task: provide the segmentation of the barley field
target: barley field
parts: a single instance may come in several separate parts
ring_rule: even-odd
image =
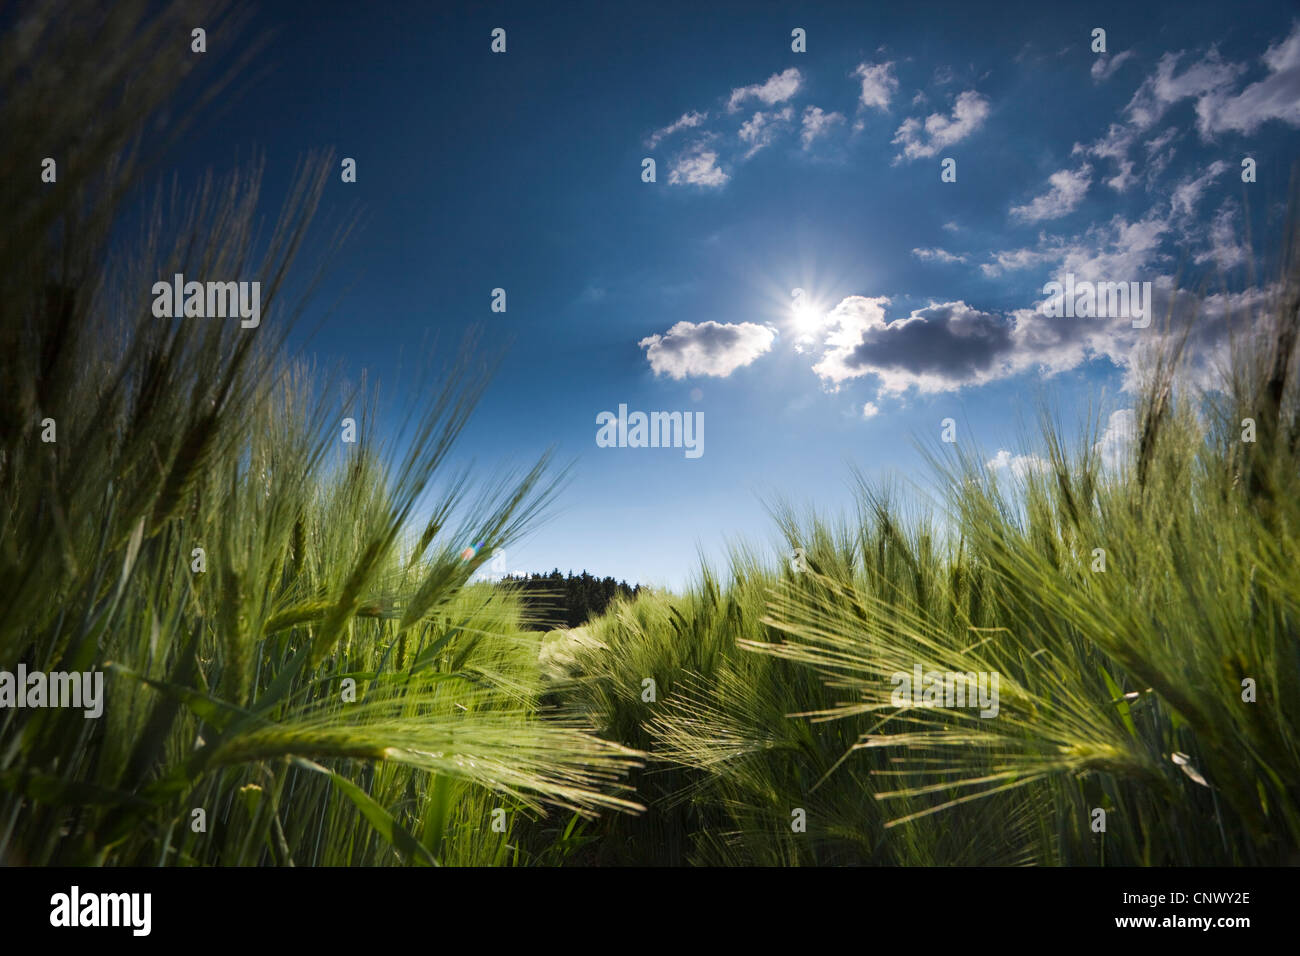
[[[496,548],[512,545],[547,516],[572,470],[549,455],[513,472],[473,469],[457,454],[494,362],[481,338],[441,344],[429,362],[432,387],[396,435],[375,437],[382,383],[350,383],[289,344],[287,331],[311,285],[314,263],[301,257],[337,156],[307,157],[273,227],[260,225],[259,162],[181,190],[159,185],[139,137],[184,80],[190,60],[155,49],[147,4],[123,2],[104,23],[116,31],[110,59],[86,57],[52,14],[6,36],[0,63],[4,139],[61,143],[58,192],[30,189],[29,157],[5,147],[0,191],[0,670],[103,674],[103,715],[91,721],[78,708],[0,708],[0,862],[26,866],[1263,865],[1300,862],[1300,257],[1295,231],[1259,253],[1258,291],[1214,388],[1183,376],[1182,349],[1198,316],[1177,310],[1155,319],[1168,332],[1146,358],[1130,438],[1117,455],[1103,454],[1104,395],[1087,421],[1063,424],[1044,403],[1032,468],[992,471],[976,448],[924,441],[929,471],[904,488],[850,472],[857,507],[845,513],[773,500],[770,543],[734,543],[725,563],[701,562],[687,589],[644,588],[578,627],[539,631],[519,587],[476,577]],[[240,274],[261,275],[263,327],[253,336],[235,320],[163,322],[135,294],[159,276]],[[942,694],[899,704],[897,674],[997,675],[995,719]],[[338,442],[340,409],[361,426],[357,443]],[[48,97],[70,83],[79,91],[52,111]],[[347,223],[327,237],[346,247]]]

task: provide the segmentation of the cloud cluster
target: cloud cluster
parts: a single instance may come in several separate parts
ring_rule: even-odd
[[[652,132],[646,139],[647,147],[654,148],[688,133],[685,143],[679,147],[668,163],[670,185],[717,189],[730,181],[733,168],[798,129],[803,149],[809,152],[817,141],[826,138],[834,128],[846,122],[843,114],[807,104],[800,113],[791,102],[803,89],[806,81],[798,68],[792,67],[768,77],[765,81],[731,89],[722,111],[690,110],[672,123]],[[758,107],[741,120],[742,107],[757,102]]]
[[[1213,387],[1228,355],[1230,327],[1249,330],[1271,290],[1204,296],[1174,287],[1175,262],[1161,247],[1173,228],[1168,204],[1160,203],[1135,220],[1118,215],[1070,239],[1041,237],[1037,246],[996,252],[991,262],[980,265],[986,274],[1049,264],[1046,276],[1058,282],[1071,272],[1077,281],[1151,282],[1150,327],[1134,329],[1131,316],[1064,318],[1046,315],[1046,298],[1006,312],[986,311],[961,300],[936,302],[902,315],[889,315],[890,297],[851,295],[815,319],[800,350],[814,353],[812,370],[831,391],[855,379],[873,382],[879,396],[957,391],[1033,371],[1049,377],[1102,359],[1125,372],[1125,388],[1134,388],[1144,349],[1162,347],[1183,329],[1163,327],[1167,314],[1187,323],[1186,371],[1196,384]],[[770,328],[752,323],[733,324],[679,322],[667,334],[641,340],[655,372],[679,378],[690,375],[725,375],[770,351],[776,337]],[[1235,204],[1224,203],[1209,229],[1222,256],[1228,260],[1245,255],[1236,241]],[[912,254],[923,261],[962,262],[965,257],[940,249],[916,248]],[[1193,201],[1194,178],[1174,186],[1180,208]],[[873,402],[862,414],[869,418],[880,410]]]
[[[1184,51],[1165,53],[1125,106],[1121,122],[1111,124],[1104,136],[1089,145],[1075,144],[1075,152],[1114,162],[1117,172],[1104,182],[1119,193],[1138,183],[1131,151],[1141,141],[1148,151],[1148,176],[1159,175],[1173,154],[1165,149],[1177,133],[1172,127],[1151,138],[1153,131],[1172,107],[1185,101],[1193,100],[1197,134],[1203,142],[1212,142],[1226,134],[1251,134],[1270,121],[1300,128],[1300,20],[1296,20],[1287,37],[1270,45],[1260,59],[1265,76],[1241,87],[1242,80],[1253,70],[1251,64],[1227,62],[1215,47],[1196,57]],[[1114,69],[1102,68],[1108,76]]]
[[[1265,78],[1248,86],[1239,93],[1231,94],[1222,86],[1209,90],[1197,100],[1196,109],[1198,130],[1205,139],[1218,133],[1229,132],[1249,134],[1268,121],[1277,120],[1292,126],[1300,126],[1300,21],[1296,21],[1289,37],[1270,47],[1261,58],[1269,74]]]
[[[1164,316],[1195,317],[1187,337],[1188,372],[1199,384],[1210,385],[1226,354],[1230,321],[1250,323],[1267,291],[1202,297],[1174,287],[1175,262],[1162,246],[1175,234],[1204,247],[1197,261],[1213,257],[1227,266],[1243,261],[1246,253],[1236,238],[1238,209],[1228,200],[1207,225],[1194,220],[1208,190],[1231,166],[1217,159],[1199,172],[1175,181],[1162,198],[1135,219],[1117,215],[1071,238],[1041,236],[1036,245],[993,252],[980,267],[985,276],[1049,265],[1048,277],[1059,282],[1069,273],[1079,282],[1152,282],[1151,328],[1133,329],[1131,315],[1069,319],[1045,315],[1046,298],[1006,312],[989,312],[961,300],[935,302],[900,316],[890,316],[888,296],[849,296],[823,316],[809,343],[817,354],[813,370],[831,390],[857,378],[873,381],[878,396],[953,391],[1033,371],[1051,376],[1101,358],[1124,370],[1131,389],[1143,349],[1162,345]],[[1155,106],[1192,90],[1216,90],[1240,72],[1211,58],[1200,67],[1177,68],[1177,58],[1166,60],[1144,84],[1129,111],[1152,128],[1159,119]],[[1013,218],[1030,223],[1056,219],[1078,207],[1093,180],[1090,163],[1052,174],[1047,192],[1011,209]],[[899,133],[916,156],[971,129],[988,110],[971,110],[963,92],[949,122],[937,113],[923,125],[905,122]],[[1113,127],[1089,152],[1100,157],[1132,135],[1136,122]],[[911,254],[921,261],[961,264],[967,256],[940,248],[916,247]],[[1292,48],[1285,43],[1268,48],[1275,76],[1284,75]],[[1123,444],[1115,418],[1099,449],[1112,458]],[[989,465],[1023,470],[1032,463],[1008,453]],[[1152,156],[1169,149],[1175,135],[1168,129],[1153,139]],[[871,402],[863,417],[879,412]],[[1110,159],[1125,155],[1115,148]]]
[[[879,395],[899,395],[913,389],[925,393],[955,391],[1033,371],[1050,376],[1102,359],[1125,372],[1125,387],[1134,389],[1144,350],[1160,348],[1186,328],[1185,369],[1190,381],[1208,388],[1217,384],[1217,370],[1225,365],[1232,327],[1239,333],[1252,327],[1271,293],[1269,289],[1206,296],[1175,286],[1176,261],[1161,248],[1172,228],[1166,206],[1160,203],[1135,220],[1116,216],[1069,240],[1040,238],[1039,246],[996,253],[992,261],[980,266],[988,274],[1035,265],[1051,265],[1045,276],[1060,283],[1071,272],[1077,281],[1151,282],[1150,327],[1134,329],[1131,316],[1064,318],[1046,315],[1047,297],[1007,312],[988,312],[960,300],[935,303],[902,316],[888,315],[889,297],[849,296],[823,316],[812,343],[819,355],[812,369],[831,390],[857,378],[875,382]],[[1225,203],[1209,228],[1222,258],[1231,261],[1245,255],[1236,241],[1235,204]],[[950,261],[958,257],[943,250],[914,249],[912,254],[923,260]],[[1165,329],[1166,316],[1173,316],[1175,327]]]
[[[1140,388],[1141,359],[1152,351],[1167,348],[1172,339],[1188,334],[1182,371],[1189,383],[1206,389],[1220,386],[1220,370],[1226,367],[1233,329],[1237,335],[1253,330],[1274,289],[1205,296],[1174,288],[1168,276],[1153,282],[1155,322],[1148,329],[1134,329],[1129,317],[1065,318],[1044,316],[1041,303],[1005,313],[984,311],[959,300],[935,304],[893,320],[886,315],[887,297],[848,297],[827,315],[820,357],[812,369],[832,392],[848,381],[865,377],[875,383],[877,397],[902,395],[912,390],[929,394],[955,391],[1003,380],[1032,371],[1047,377],[1078,368],[1094,360],[1105,360],[1125,373],[1123,386],[1130,391]],[[1175,316],[1175,325],[1166,331],[1162,320],[1167,313]]]
[[[731,169],[797,129],[802,150],[809,152],[837,128],[848,125],[844,114],[808,103],[797,109],[793,100],[806,89],[806,80],[798,68],[790,67],[757,83],[732,88],[720,111],[692,110],[647,136],[646,143],[652,149],[685,133],[693,134],[670,160],[668,184],[713,188],[723,187],[731,178]],[[934,156],[937,152],[966,138],[982,126],[991,110],[987,99],[972,89],[957,94],[950,112],[905,119],[891,142],[902,149],[894,162]],[[888,112],[900,85],[892,62],[872,63],[863,61],[849,75],[858,82],[857,98],[859,115],[852,127],[856,132],[864,128],[862,113],[872,111]],[[940,85],[952,82],[954,73],[940,70],[934,81]],[[757,106],[741,120],[742,110],[753,104]],[[920,93],[913,103],[925,101]]]
[[[885,314],[889,298],[854,296],[843,299],[825,318],[824,353],[812,370],[832,387],[850,379],[871,375],[878,380],[881,393],[900,394],[914,387],[923,392],[945,391],[967,384],[978,384],[1001,376],[1003,359],[1010,351],[1012,330],[1003,317],[976,309],[962,302],[944,303],[913,311],[908,317],[889,321]]]
[[[1048,314],[1046,294],[1030,293],[1019,308],[991,312],[953,296],[931,299],[925,307],[892,314],[888,295],[852,295],[803,326],[794,348],[811,354],[812,370],[829,391],[858,380],[872,383],[880,396],[957,391],[1033,371],[1049,377],[1101,359],[1124,371],[1124,388],[1135,389],[1144,351],[1167,345],[1166,336],[1186,334],[1185,371],[1196,385],[1213,386],[1230,346],[1229,330],[1250,333],[1271,289],[1208,296],[1176,288],[1177,259],[1167,250],[1175,237],[1197,263],[1230,267],[1247,261],[1239,205],[1223,198],[1210,217],[1205,209],[1234,165],[1219,158],[1172,182],[1159,181],[1185,132],[1165,115],[1176,102],[1193,101],[1200,137],[1253,130],[1272,120],[1300,127],[1300,24],[1298,20],[1288,37],[1270,45],[1260,59],[1263,76],[1249,83],[1251,67],[1225,61],[1214,48],[1198,57],[1176,52],[1162,57],[1100,139],[1072,149],[1083,161],[1050,174],[1046,190],[1009,209],[1012,220],[1027,224],[1055,221],[1080,208],[1094,182],[1094,169],[1114,166],[1113,175],[1096,180],[1122,193],[1144,177],[1154,198],[1143,213],[1114,215],[1071,236],[1040,233],[1036,243],[978,254],[920,245],[910,252],[920,262],[975,266],[988,278],[1035,268],[1053,282],[1150,283],[1149,327],[1133,328],[1133,315],[1067,319]],[[805,149],[847,121],[841,114],[790,102],[804,84],[797,70],[788,70],[760,83],[731,90],[728,113],[751,101],[760,103],[727,138],[702,128],[709,113],[686,113],[662,134],[694,130],[698,138],[681,152],[669,180],[714,188],[727,183],[726,157],[745,159],[784,136],[799,132]],[[679,322],[665,334],[640,341],[656,374],[725,376],[772,350],[775,331],[758,323]],[[894,162],[930,157],[977,131],[991,114],[987,99],[970,89],[957,93],[950,112],[903,120],[892,142],[902,148]],[[891,63],[859,64],[858,111],[889,111],[899,87]],[[1123,454],[1127,412],[1113,415],[1096,450],[1109,462]],[[1031,456],[1014,456],[1003,449],[988,466],[1020,473],[1037,466]],[[1133,56],[1129,50],[1094,65],[1094,77],[1104,81]],[[877,401],[860,406],[864,419],[880,414]],[[1133,151],[1145,150],[1140,177]],[[963,231],[951,221],[943,227],[956,234]],[[1185,326],[1167,329],[1166,316]]]

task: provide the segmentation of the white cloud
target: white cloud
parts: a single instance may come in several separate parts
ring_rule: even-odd
[[[715,188],[723,186],[731,177],[717,166],[718,155],[715,151],[698,147],[678,157],[671,168],[668,182],[672,185],[680,185],[684,184]]]
[[[978,129],[990,112],[988,100],[973,90],[967,90],[957,96],[951,116],[935,113],[926,118],[924,122],[916,118],[908,118],[898,129],[892,142],[903,147],[903,153],[896,157],[895,163],[905,157],[910,160],[935,156],[939,150],[962,140]]]
[[[1159,135],[1147,141],[1144,146],[1147,152],[1148,156],[1153,156],[1160,152],[1176,138],[1178,131],[1176,127],[1171,126]]]
[[[1172,183],[1135,219],[1120,214],[1094,224],[1071,238],[1040,234],[1036,243],[977,256],[986,277],[1045,265],[1043,278],[1064,283],[1068,272],[1079,282],[1150,282],[1150,297],[1142,303],[1151,325],[1134,329],[1131,315],[1081,319],[1053,318],[1044,313],[1046,301],[1035,293],[1025,307],[992,313],[958,301],[935,303],[899,316],[889,315],[889,297],[849,296],[822,317],[807,339],[814,371],[831,391],[856,378],[870,376],[877,382],[877,398],[914,389],[923,393],[949,392],[1034,372],[1046,378],[1102,359],[1121,371],[1123,390],[1139,388],[1144,353],[1168,346],[1174,337],[1186,336],[1183,364],[1186,382],[1201,388],[1217,388],[1232,339],[1228,333],[1256,328],[1267,307],[1266,289],[1209,296],[1176,287],[1177,257],[1166,249],[1175,236],[1197,262],[1239,266],[1250,255],[1239,240],[1243,230],[1238,205],[1228,199],[1207,223],[1195,217],[1219,191],[1214,179],[1232,171],[1232,162],[1218,159],[1184,180]],[[950,262],[977,257],[936,248],[916,247],[911,254],[921,261]],[[1167,149],[1177,136],[1164,132],[1152,138],[1155,150]],[[1109,449],[1120,440],[1112,434],[1105,447]]]
[[[1062,252],[1058,249],[1028,248],[999,251],[993,254],[992,262],[981,264],[980,268],[986,277],[995,278],[1008,271],[1015,271],[1061,258]]]
[[[858,376],[875,376],[882,394],[901,393],[913,388],[924,393],[952,391],[1005,379],[1034,369],[1048,376],[1078,367],[1091,359],[1104,358],[1126,371],[1131,367],[1138,347],[1159,337],[1157,322],[1148,329],[1133,329],[1131,317],[1114,316],[1091,319],[1052,319],[1042,313],[1042,302],[1006,313],[991,313],[959,301],[935,303],[897,319],[887,316],[888,297],[850,296],[824,317],[819,333],[821,354],[813,369],[831,389]],[[1088,229],[1081,237],[1068,242],[1040,237],[1039,246],[1001,251],[980,267],[989,275],[1048,262],[1055,263],[1048,277],[1062,280],[1068,270],[1080,281],[1140,281],[1151,278],[1154,316],[1162,316],[1172,291],[1172,278],[1152,273],[1151,265],[1159,260],[1161,241],[1170,229],[1163,204],[1133,222],[1118,216]],[[1207,341],[1217,334],[1207,327]]]
[[[1224,62],[1216,49],[1211,49],[1203,59],[1191,63],[1180,73],[1177,68],[1185,53],[1167,53],[1158,61],[1156,71],[1143,82],[1126,108],[1129,122],[1140,130],[1146,130],[1159,121],[1170,106],[1188,97],[1200,97],[1221,92],[1234,83],[1245,67]]]
[[[750,146],[742,158],[747,159],[772,142],[775,137],[793,118],[793,108],[788,106],[781,111],[774,113],[755,112],[751,119],[742,124],[738,134],[741,141]]]
[[[1136,130],[1128,126],[1116,123],[1111,123],[1104,137],[1087,146],[1076,144],[1071,152],[1114,161],[1120,170],[1114,177],[1105,181],[1108,186],[1118,192],[1124,192],[1138,181],[1138,177],[1134,174],[1134,163],[1127,158],[1130,148],[1137,136]]]
[[[1111,470],[1116,470],[1126,461],[1130,453],[1135,434],[1136,424],[1135,412],[1132,408],[1115,411],[1111,414],[1106,427],[1098,442],[1094,446],[1094,450],[1099,456],[1103,466]]]
[[[671,163],[668,184],[719,188],[730,180],[733,167],[751,157],[799,123],[794,105],[780,106],[802,89],[803,76],[796,67],[772,75],[764,82],[732,89],[726,98],[726,110],[690,110],[668,125],[653,132],[645,142],[652,149],[673,136],[687,130],[696,130],[694,141],[681,150]],[[837,122],[843,122],[842,115],[811,107],[806,113],[802,124],[805,147]],[[753,100],[759,107],[737,128],[728,117],[740,112],[743,105]]]
[[[1050,244],[1040,255],[1058,260],[1050,276],[1060,282],[1067,271],[1087,281],[1151,281],[1151,298],[1143,304],[1153,320],[1148,328],[1134,329],[1129,315],[1080,319],[1051,318],[1043,313],[1044,301],[1005,313],[989,313],[959,301],[935,303],[897,319],[888,316],[889,297],[850,296],[824,316],[808,343],[820,354],[812,368],[830,391],[857,377],[872,376],[878,383],[877,398],[914,389],[922,393],[952,392],[1034,371],[1045,378],[1077,368],[1093,360],[1106,360],[1123,373],[1122,388],[1131,392],[1141,387],[1142,355],[1165,348],[1176,338],[1186,337],[1183,359],[1184,381],[1200,388],[1219,388],[1231,343],[1230,334],[1262,334],[1275,290],[1253,288],[1241,293],[1202,295],[1176,287],[1174,275],[1154,268],[1176,264],[1160,251],[1162,237],[1171,229],[1162,203],[1134,222],[1117,216],[1072,241]],[[1230,251],[1235,250],[1228,211],[1222,211],[1208,237]],[[1031,250],[1010,250],[1005,257],[1029,261]],[[1173,328],[1164,325],[1167,316],[1173,317]],[[1112,435],[1106,448],[1120,440]]]
[[[728,111],[733,112],[739,110],[742,104],[750,99],[756,98],[763,103],[770,106],[789,100],[800,88],[802,81],[802,76],[797,68],[792,67],[778,74],[774,74],[763,83],[733,89],[728,101]]]
[[[891,98],[898,88],[898,81],[893,72],[893,63],[869,64],[864,62],[858,65],[851,75],[861,80],[859,103],[862,108],[871,108],[888,111]]]
[[[1292,126],[1300,126],[1300,19],[1294,23],[1289,36],[1268,48],[1261,58],[1270,74],[1265,78],[1248,86],[1238,94],[1229,95],[1220,87],[1209,90],[1196,104],[1198,131],[1204,139],[1223,132],[1252,133],[1265,122],[1278,120]]]
[[[688,376],[704,376],[727,377],[736,369],[748,365],[770,349],[777,335],[772,329],[755,323],[720,323],[713,321],[694,323],[680,320],[663,335],[655,334],[640,340],[637,345],[645,350],[655,375],[664,374],[679,380]]]
[[[1145,167],[1145,174],[1149,189],[1153,186],[1172,161],[1177,151],[1171,144],[1178,136],[1179,132],[1176,127],[1170,127],[1163,133],[1147,141],[1144,145],[1147,156]],[[1130,173],[1132,169],[1132,163],[1127,163]]]
[[[1160,122],[1171,107],[1187,99],[1195,100],[1196,127],[1202,141],[1210,141],[1223,132],[1249,134],[1273,119],[1300,128],[1300,20],[1295,20],[1287,37],[1271,44],[1260,58],[1268,75],[1235,93],[1234,89],[1249,66],[1225,61],[1215,47],[1195,58],[1184,51],[1166,53],[1158,61],[1154,72],[1145,78],[1124,109],[1124,122],[1111,124],[1105,136],[1088,146],[1076,144],[1073,152],[1113,161],[1118,172],[1104,182],[1121,193],[1140,180],[1129,152],[1140,136]],[[1148,158],[1144,172],[1149,185],[1169,164],[1175,151],[1167,147],[1177,135],[1173,126],[1146,142]],[[1113,73],[1122,54],[1108,60],[1098,60],[1093,67],[1094,77],[1100,69],[1105,77]]]
[[[647,141],[649,148],[654,148],[664,139],[684,129],[695,128],[701,125],[708,117],[708,112],[688,111],[673,123],[653,133]]]
[[[1076,279],[1094,281],[1134,281],[1139,279],[1150,262],[1157,256],[1163,236],[1171,230],[1166,218],[1154,207],[1140,220],[1130,221],[1116,215],[1109,223],[1090,227],[1083,238],[1068,245],[1062,250],[1060,273],[1074,272]]]
[[[1013,456],[1007,449],[1000,449],[993,458],[987,462],[987,467],[991,470],[997,472],[1009,472],[1017,478],[1023,478],[1032,472],[1045,472],[1049,467],[1049,461],[1032,454]]]
[[[1086,164],[1077,170],[1059,170],[1049,177],[1050,191],[1035,198],[1026,205],[1012,207],[1011,216],[1026,222],[1034,222],[1061,217],[1074,210],[1082,200],[1091,183],[1091,167]]]
[[[880,410],[878,406],[872,402],[866,402],[862,408],[862,415],[864,419],[869,419],[874,417],[879,414]]]
[[[1127,60],[1134,58],[1135,54],[1133,50],[1126,50],[1113,56],[1101,55],[1095,60],[1091,69],[1091,77],[1098,83],[1110,78]]]
[[[825,316],[824,354],[812,370],[833,389],[846,380],[870,374],[878,378],[880,394],[900,394],[912,388],[928,393],[948,391],[1005,377],[1005,361],[1011,353],[1011,326],[1005,317],[975,309],[962,302],[948,302],[913,311],[906,319],[887,320],[884,311],[890,300],[886,297],[850,296]]]
[[[862,341],[864,333],[874,328],[883,328],[885,324],[884,308],[891,302],[888,297],[876,297],[852,296],[843,300],[830,312],[823,317],[823,342],[825,349],[822,359],[813,369],[817,374],[835,384],[863,373],[849,368],[846,363],[852,352]]]
[[[817,138],[827,134],[832,126],[844,122],[845,117],[837,112],[826,113],[820,107],[810,106],[805,109],[802,120],[802,131],[801,138],[804,150],[808,150]]]
[[[1176,185],[1171,196],[1171,211],[1174,216],[1191,216],[1201,195],[1210,184],[1229,168],[1228,163],[1222,160],[1216,160],[1207,168],[1205,173],[1198,177],[1185,179]]]
[[[1227,269],[1243,264],[1248,258],[1248,249],[1237,240],[1237,230],[1234,222],[1237,217],[1237,208],[1234,202],[1228,201],[1221,206],[1211,224],[1209,231],[1209,249],[1196,255],[1194,260],[1197,264],[1214,263],[1218,268]]]
[[[913,248],[912,255],[923,261],[939,261],[945,263],[964,263],[967,258],[963,255],[953,254],[941,248]]]
[[[1194,100],[1198,134],[1205,142],[1224,132],[1250,133],[1271,119],[1300,127],[1300,21],[1295,22],[1288,37],[1269,46],[1261,58],[1269,75],[1235,94],[1234,90],[1248,65],[1225,61],[1215,47],[1195,58],[1184,51],[1165,53],[1134,94],[1124,110],[1124,122],[1111,124],[1105,136],[1086,147],[1076,144],[1073,152],[1114,161],[1118,172],[1104,182],[1121,193],[1140,180],[1129,152],[1141,136],[1160,122],[1171,107],[1187,99]],[[1165,148],[1177,135],[1176,127],[1171,127],[1145,143],[1148,156],[1144,173],[1149,185],[1168,165],[1175,151]],[[1104,70],[1110,75],[1117,55]]]
[[[1118,192],[1124,192],[1137,181],[1138,177],[1134,175],[1134,163],[1126,159],[1118,161],[1119,171],[1115,176],[1106,181],[1107,185]]]

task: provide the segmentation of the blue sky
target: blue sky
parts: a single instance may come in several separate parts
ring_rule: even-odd
[[[1152,282],[1157,316],[1181,287],[1213,280],[1193,341],[1193,371],[1222,358],[1225,309],[1243,304],[1246,216],[1258,241],[1278,226],[1300,140],[1300,10],[1294,3],[1062,4],[746,4],[729,11],[695,4],[486,4],[464,12],[424,3],[367,5],[324,2],[259,10],[238,43],[269,30],[270,40],[218,109],[202,115],[167,167],[185,178],[265,155],[268,215],[301,156],[320,147],[357,160],[357,181],[327,187],[325,220],[359,208],[363,217],[308,314],[317,360],[377,379],[399,409],[422,384],[409,375],[432,340],[446,350],[475,324],[504,357],[460,451],[484,473],[529,462],[552,444],[575,469],[551,521],[506,554],[509,570],[573,569],[678,587],[736,537],[776,548],[763,500],[779,495],[834,515],[850,506],[849,464],[878,479],[922,480],[916,440],[933,444],[945,417],[999,469],[1033,467],[1019,439],[1045,396],[1069,426],[1093,404],[1120,435],[1137,355],[1161,335],[1124,317],[1054,318],[1043,315],[1044,284],[1072,272],[1081,281]],[[703,412],[705,453],[692,460],[679,448],[598,448],[596,415],[623,404],[631,411]],[[218,33],[209,37],[209,57],[231,59],[240,49]],[[491,30],[506,30],[506,53],[491,53]],[[494,288],[506,289],[506,313],[490,311]],[[1256,182],[1242,183],[1242,158],[1256,160]],[[806,53],[792,51],[792,29],[806,30]],[[942,160],[955,159],[956,182],[941,182]],[[1106,30],[1106,54],[1091,50],[1095,27]],[[655,160],[656,182],[642,181],[644,158]]]

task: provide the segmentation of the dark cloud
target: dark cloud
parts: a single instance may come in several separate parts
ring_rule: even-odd
[[[917,375],[933,375],[956,381],[973,381],[992,370],[1013,347],[1011,325],[1003,316],[970,308],[961,303],[948,303],[913,312],[910,317],[865,330],[861,342],[845,357],[845,366],[856,369],[904,371]]]

